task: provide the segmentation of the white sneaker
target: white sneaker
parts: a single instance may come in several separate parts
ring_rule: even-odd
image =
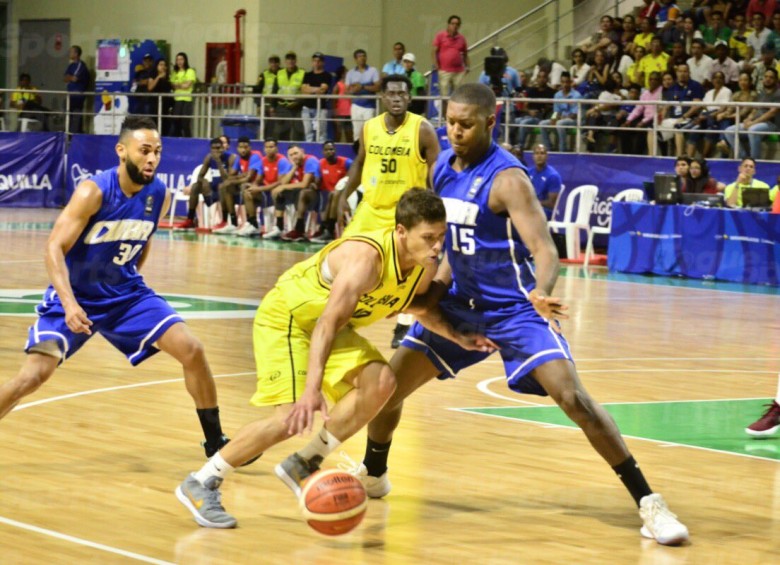
[[[274,226],[271,230],[263,235],[263,239],[280,239],[282,235],[283,232],[276,226]]]
[[[250,222],[246,222],[243,227],[238,230],[235,235],[243,237],[248,237],[256,235],[260,233],[258,228],[254,227]]]
[[[661,494],[655,493],[644,497],[640,501],[639,513],[644,523],[640,531],[642,536],[652,539],[663,545],[677,545],[689,539],[689,533],[687,527],[678,520],[676,515],[671,512]]]
[[[368,475],[367,469],[363,463],[358,464],[343,450],[339,455],[346,461],[337,465],[338,468],[347,472],[358,478],[363,485],[369,498],[382,498],[390,492],[392,487],[386,471],[381,477],[375,477]]]
[[[231,235],[235,234],[239,229],[231,224],[228,224],[223,227],[215,230],[211,233],[225,235]]]

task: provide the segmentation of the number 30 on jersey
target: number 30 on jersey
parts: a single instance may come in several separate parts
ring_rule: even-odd
[[[453,224],[450,224],[450,232],[452,243],[452,249],[457,252],[467,255],[474,255],[475,249],[474,228],[468,227],[464,227]]]

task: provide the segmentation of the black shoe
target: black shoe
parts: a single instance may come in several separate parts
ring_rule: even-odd
[[[394,334],[393,338],[391,342],[391,346],[393,349],[397,349],[411,326],[398,323],[394,330]]]
[[[231,440],[224,435],[220,438],[219,445],[214,446],[205,441],[201,442],[201,446],[203,447],[205,451],[206,457],[210,459],[214,455],[223,447]],[[249,460],[241,465],[242,467],[249,465],[254,462],[262,456],[262,452],[261,454]]]

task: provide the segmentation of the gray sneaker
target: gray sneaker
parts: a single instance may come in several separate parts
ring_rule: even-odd
[[[212,477],[207,480],[205,486],[200,483],[193,474],[189,474],[185,480],[177,488],[175,492],[177,498],[192,514],[196,522],[203,527],[227,529],[236,527],[237,520],[226,512],[220,501],[221,497],[219,489],[223,479]]]
[[[301,496],[301,485],[305,480],[319,469],[322,461],[322,457],[316,456],[307,461],[295,452],[275,467],[275,472],[278,478],[293,491],[297,498]]]

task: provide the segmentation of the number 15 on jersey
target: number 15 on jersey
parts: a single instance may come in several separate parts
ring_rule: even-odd
[[[467,255],[473,255],[475,252],[474,228],[455,225],[456,224],[450,224],[450,232],[452,243],[452,247],[453,251]]]

